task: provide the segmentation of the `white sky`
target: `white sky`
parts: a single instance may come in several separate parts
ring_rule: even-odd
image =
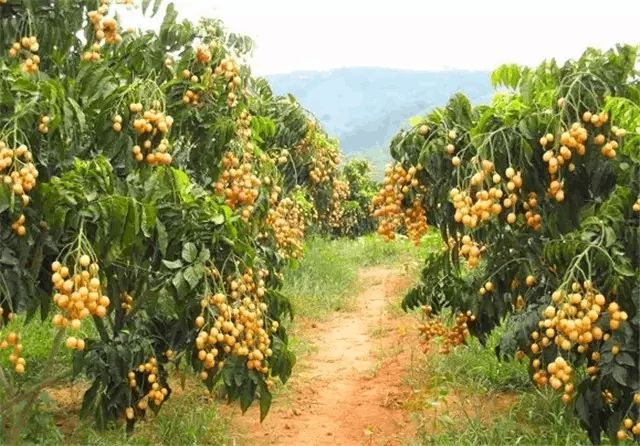
[[[356,66],[371,66],[423,70],[436,70],[451,68],[491,70],[501,63],[514,62],[534,66],[546,58],[554,57],[560,60],[577,57],[588,46],[606,49],[618,42],[640,44],[640,0],[356,0],[173,0],[182,17],[195,21],[200,17],[217,17],[224,21],[228,30],[248,35],[254,39],[256,45],[251,63],[254,71],[261,75],[303,70],[320,70]]]

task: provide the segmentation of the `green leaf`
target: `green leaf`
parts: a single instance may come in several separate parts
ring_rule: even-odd
[[[156,227],[158,235],[158,243],[159,249],[162,255],[166,257],[168,245],[168,234],[164,225],[160,220],[157,220]]]
[[[200,253],[198,257],[198,261],[201,263],[205,263],[210,260],[211,256],[210,250],[207,248],[203,248],[200,252]]]
[[[127,216],[123,230],[123,233],[121,241],[121,245],[123,249],[127,249],[137,240],[137,236],[141,228],[140,221],[140,213],[134,200],[128,200],[128,209]]]
[[[142,224],[142,228],[143,234],[147,237],[151,237],[153,233],[153,230],[156,225],[157,219],[157,209],[154,203],[145,203],[143,207]]]
[[[162,260],[163,265],[169,269],[173,270],[182,268],[183,264],[181,260],[179,258],[178,260],[170,261],[166,260]]]
[[[79,104],[72,98],[68,96],[67,100],[71,107],[73,111],[78,125],[73,127],[79,132],[85,131],[86,125],[86,119],[85,114]]]
[[[625,367],[614,364],[613,367],[612,374],[615,381],[621,385],[626,386],[628,385],[628,371]]]
[[[183,274],[184,278],[192,289],[196,288],[196,287],[200,282],[203,278],[202,269],[202,265],[191,265],[184,270]],[[200,266],[200,268],[197,267]]]
[[[272,402],[272,396],[266,387],[266,385],[261,386],[260,395],[260,422],[264,421],[270,409]]]
[[[245,383],[240,396],[240,401],[241,411],[244,413],[249,408],[253,401],[255,397],[255,390],[256,386],[251,380]]]
[[[184,260],[189,263],[193,263],[197,260],[198,252],[196,247],[192,242],[188,242],[183,245],[182,253],[181,255]]]
[[[91,386],[85,393],[83,398],[82,405],[80,411],[80,416],[84,418],[88,416],[94,409],[98,395],[98,390],[100,389],[101,385],[100,381],[96,380]]]
[[[613,358],[615,358],[615,362],[620,365],[625,366],[633,367],[637,365],[630,354],[626,352],[620,352]]]

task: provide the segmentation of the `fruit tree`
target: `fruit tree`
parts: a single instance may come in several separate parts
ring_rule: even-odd
[[[238,401],[244,411],[258,399],[263,418],[269,409],[274,381],[288,379],[295,359],[289,349],[283,321],[292,314],[288,299],[278,292],[284,267],[301,253],[306,220],[313,212],[330,212],[315,205],[310,186],[315,178],[332,185],[339,156],[338,145],[308,144],[309,138],[328,140],[313,118],[291,98],[274,96],[266,80],[254,77],[243,60],[252,45],[249,39],[225,32],[220,21],[178,22],[175,7],[169,4],[158,32],[121,29],[116,11],[124,7],[105,0],[73,0],[51,1],[13,0],[0,2],[0,337],[0,418],[9,440],[22,415],[16,401],[28,401],[53,378],[41,379],[35,387],[26,384],[26,375],[46,376],[46,364],[29,364],[29,352],[23,349],[19,329],[24,322],[50,324],[56,332],[51,358],[63,347],[72,352],[74,375],[81,375],[92,384],[84,395],[82,413],[94,415],[99,426],[118,418],[126,419],[129,429],[149,410],[157,410],[171,397],[170,375],[179,370],[195,371],[210,389],[219,384],[228,400]],[[161,2],[142,0],[142,12],[155,14]]]
[[[594,443],[599,442],[603,431],[613,439],[640,438],[640,105],[637,47],[622,46],[606,52],[589,49],[577,60],[560,65],[548,60],[535,69],[506,64],[492,73],[492,82],[498,88],[490,104],[473,107],[464,95],[455,95],[445,107],[434,110],[412,129],[398,133],[390,148],[396,164],[388,168],[383,187],[374,199],[381,234],[390,239],[400,227],[417,241],[425,233],[427,221],[439,231],[445,243],[441,251],[426,258],[422,284],[405,296],[404,307],[427,305],[429,315],[447,306],[460,315],[451,338],[459,344],[467,331],[482,338],[507,317],[507,328],[497,352],[502,357],[529,358],[531,378],[536,386],[557,389],[559,398],[576,413]],[[421,328],[427,336],[447,332],[431,323]]]

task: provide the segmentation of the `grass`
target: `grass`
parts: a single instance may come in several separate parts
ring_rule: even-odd
[[[418,421],[418,438],[422,445],[502,445],[506,444],[533,445],[568,445],[589,444],[588,438],[571,412],[566,410],[557,393],[550,391],[539,391],[530,384],[526,362],[512,361],[498,361],[494,351],[503,329],[499,328],[490,335],[486,346],[471,338],[469,345],[457,347],[448,355],[429,353],[426,360],[412,368],[408,380],[418,396],[410,405]]]

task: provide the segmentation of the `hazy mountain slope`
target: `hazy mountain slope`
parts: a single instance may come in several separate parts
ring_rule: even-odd
[[[385,150],[390,140],[401,126],[406,126],[409,118],[446,103],[451,94],[460,91],[465,92],[475,102],[487,102],[492,96],[488,72],[456,71],[422,72],[375,68],[347,68],[324,72],[300,72],[267,76],[277,94],[293,93],[301,104],[317,116],[330,134],[339,138],[344,152],[349,156],[358,155],[367,157],[379,165],[388,161]]]

